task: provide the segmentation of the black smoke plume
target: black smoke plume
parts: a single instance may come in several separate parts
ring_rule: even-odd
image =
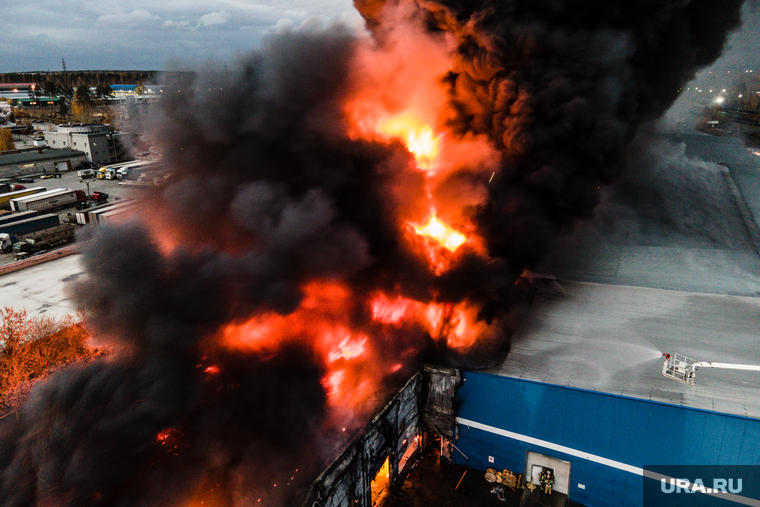
[[[599,201],[600,187],[617,180],[625,166],[625,147],[633,138],[640,122],[661,116],[677,97],[682,85],[719,56],[729,32],[739,25],[742,0],[719,3],[709,0],[679,1],[555,1],[444,0],[437,2],[419,2],[431,30],[452,33],[457,39],[456,62],[447,79],[452,103],[458,112],[456,127],[461,132],[485,133],[504,152],[504,165],[500,178],[488,187],[492,197],[478,214],[482,230],[488,239],[491,253],[534,267],[558,235],[568,229],[575,218],[590,216]],[[393,2],[356,0],[355,5],[376,32],[383,34],[383,11]]]
[[[140,220],[101,231],[82,259],[89,275],[73,289],[78,302],[88,307],[93,334],[115,348],[110,358],[63,371],[33,391],[26,403],[0,426],[0,503],[9,506],[58,505],[185,505],[198,498],[227,505],[294,505],[320,465],[341,441],[330,430],[323,362],[298,336],[255,353],[232,352],[213,345],[219,328],[267,312],[286,315],[298,308],[309,280],[342,281],[358,296],[380,289],[422,301],[475,301],[482,309],[480,318],[495,324],[482,351],[503,353],[511,304],[521,291],[520,272],[539,263],[558,236],[577,218],[590,215],[599,199],[599,187],[616,180],[624,166],[623,152],[640,121],[661,115],[696,69],[717,58],[727,33],[738,24],[740,1],[467,1],[420,2],[415,6],[429,33],[447,33],[457,41],[451,70],[444,80],[457,134],[484,134],[500,152],[500,171],[488,187],[488,200],[472,212],[490,255],[468,254],[441,277],[430,272],[422,259],[406,251],[397,224],[402,197],[423,191],[423,180],[405,170],[414,160],[400,143],[352,139],[347,135],[342,105],[358,40],[340,28],[273,37],[261,51],[242,58],[234,72],[191,72],[165,83],[161,106],[151,128],[172,171],[172,182],[145,202]],[[422,357],[473,365],[481,357],[452,352],[412,325],[398,329],[370,324],[363,298],[348,310],[352,324],[371,332],[381,359],[405,360],[399,376],[411,372]],[[380,45],[389,29],[382,20],[391,5],[356,1]]]

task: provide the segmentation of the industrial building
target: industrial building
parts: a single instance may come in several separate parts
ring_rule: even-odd
[[[6,152],[0,156],[0,178],[16,178],[28,176],[49,175],[70,170],[87,160],[86,154],[82,151],[67,148],[61,149],[51,149],[41,147],[17,152]]]
[[[542,466],[555,469],[555,491],[587,506],[636,506],[646,504],[642,494],[648,467],[659,465],[760,465],[760,371],[698,368],[693,386],[663,376],[664,353],[688,355],[696,360],[760,366],[760,265],[758,223],[760,216],[760,196],[756,191],[759,158],[750,155],[739,138],[716,138],[694,132],[678,135],[687,156],[720,163],[719,170],[701,177],[711,178],[709,201],[717,200],[736,226],[728,246],[695,237],[642,233],[637,237],[619,234],[625,241],[578,241],[567,244],[544,267],[561,278],[563,296],[537,300],[528,318],[513,339],[511,352],[504,363],[485,371],[462,372],[463,381],[457,393],[457,446],[469,457],[468,466],[483,470],[489,467],[524,472],[526,482],[535,482]],[[464,465],[462,454],[454,453],[453,460]],[[746,493],[757,503],[758,491]],[[708,498],[691,499],[693,506]]]
[[[651,470],[666,465],[727,466],[760,465],[760,333],[760,235],[757,230],[760,219],[760,157],[753,157],[738,138],[717,138],[697,133],[684,133],[675,140],[685,145],[686,155],[721,164],[705,172],[712,202],[725,209],[736,228],[723,246],[710,236],[664,235],[655,227],[618,223],[640,234],[617,234],[622,240],[575,239],[563,245],[542,269],[557,276],[560,290],[537,295],[530,313],[513,338],[509,356],[497,366],[481,371],[457,370],[414,378],[368,427],[363,437],[344,453],[316,482],[306,506],[378,506],[375,484],[386,474],[391,484],[404,481],[405,457],[410,437],[440,438],[441,456],[473,470],[515,473],[527,484],[539,485],[541,472],[552,468],[555,479],[550,504],[537,488],[526,488],[520,505],[566,505],[569,500],[590,507],[647,506],[644,489],[662,478]],[[694,369],[693,386],[664,375],[665,353],[689,355],[693,360],[752,366],[750,370],[701,367]],[[752,486],[733,496],[720,505],[760,505],[760,487]],[[451,406],[451,416],[426,425],[421,414],[435,406],[442,415]],[[711,495],[690,495],[687,505],[711,505]],[[419,381],[417,404],[402,401],[414,383]],[[390,470],[382,469],[388,456]]]
[[[107,124],[62,124],[57,126],[54,132],[45,132],[45,141],[53,148],[66,148],[78,150],[84,152],[87,160],[97,164],[107,164],[127,160],[131,151],[131,134],[124,132],[110,132]]]
[[[463,381],[457,395],[457,445],[469,459],[466,464],[477,469],[508,469],[527,474],[526,481],[537,483],[537,469],[529,469],[530,456],[540,456],[540,465],[553,468],[557,479],[556,490],[587,506],[643,506],[642,485],[647,466],[678,464],[705,465],[760,465],[760,398],[758,394],[760,372],[699,368],[693,387],[662,376],[663,353],[688,353],[698,359],[737,364],[760,364],[760,350],[757,346],[760,312],[760,298],[608,285],[565,282],[566,295],[558,301],[539,301],[517,337],[507,360],[496,368],[479,372],[462,372]],[[460,454],[453,454],[454,462],[465,464]]]

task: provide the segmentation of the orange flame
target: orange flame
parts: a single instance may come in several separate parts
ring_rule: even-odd
[[[440,221],[437,217],[433,216],[427,224],[421,227],[414,227],[414,230],[421,235],[433,239],[445,249],[453,253],[463,244],[467,241],[467,237],[449,227]]]
[[[466,301],[455,304],[451,303],[432,303],[426,304],[399,296],[394,300],[389,299],[385,294],[379,293],[373,299],[370,304],[372,316],[375,321],[386,324],[401,325],[409,322],[419,324],[436,340],[445,340],[448,346],[455,348],[460,348],[472,345],[487,329],[488,325],[477,320],[478,309]]]
[[[435,168],[440,149],[440,142],[441,136],[435,134],[432,128],[416,118],[410,113],[404,113],[399,115],[387,118],[379,122],[375,128],[377,132],[385,136],[399,138],[415,158],[418,167],[424,171],[429,171]]]
[[[341,342],[335,349],[328,354],[328,361],[333,362],[339,359],[351,359],[360,356],[365,350],[364,345],[368,338],[364,336],[361,340],[357,339],[352,339],[349,335],[341,341]]]
[[[353,295],[348,288],[338,283],[311,282],[304,289],[305,295],[298,310],[284,316],[272,312],[254,317],[245,322],[227,325],[218,335],[218,341],[227,348],[265,353],[276,350],[283,342],[298,340],[312,348],[322,359],[326,372],[322,380],[330,405],[336,412],[336,418],[353,416],[353,412],[360,413],[366,409],[370,409],[384,373],[381,368],[376,368],[371,365],[374,353],[369,346],[368,336],[343,324],[350,321],[349,315],[352,307]],[[338,414],[342,411],[348,411],[352,414]]]

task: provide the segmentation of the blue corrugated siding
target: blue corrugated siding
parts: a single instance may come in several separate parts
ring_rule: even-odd
[[[743,465],[760,465],[760,420],[745,418],[630,398],[474,372],[462,371],[463,381],[457,395],[457,417],[535,438],[640,468],[650,464]],[[642,477],[636,474],[460,424],[457,445],[471,460],[466,460],[456,452],[454,456],[455,462],[481,470],[492,467],[524,473],[526,451],[530,450],[572,462],[570,498],[589,506],[640,506],[642,502]],[[494,463],[488,463],[488,456],[494,456]],[[586,485],[586,489],[578,489],[578,483]]]

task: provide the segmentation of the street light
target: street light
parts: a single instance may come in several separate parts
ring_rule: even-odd
[[[90,193],[89,184],[89,180],[87,180],[80,178],[80,183],[84,182],[86,185],[87,191],[87,195],[89,201],[90,198]]]
[[[91,200],[90,189],[89,184],[91,180],[95,178],[95,174],[87,175],[83,175],[85,174],[81,175],[79,181],[86,184],[87,192],[87,196],[88,200]]]

